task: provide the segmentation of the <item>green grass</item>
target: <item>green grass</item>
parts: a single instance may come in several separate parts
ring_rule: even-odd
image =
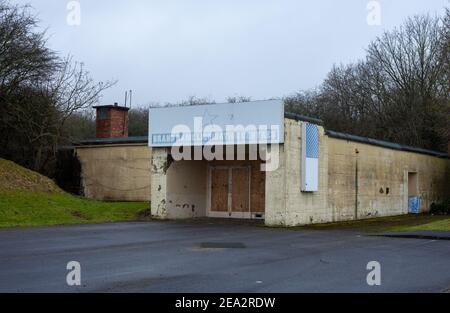
[[[450,218],[449,216],[445,217],[441,216],[434,216],[434,220],[420,224],[421,225],[400,225],[392,227],[388,230],[393,231],[417,231],[423,230],[446,231],[450,231]]]
[[[34,171],[25,168],[11,161],[0,158],[0,227],[38,226],[66,224],[80,224],[136,220],[141,217],[148,216],[149,202],[108,202],[91,200],[71,195],[61,190],[53,180]]]
[[[63,192],[38,192],[19,190],[0,190],[0,227],[37,226],[67,224],[79,224],[109,222],[122,221],[137,220],[139,215],[144,211],[149,208],[149,202],[107,202],[91,200],[73,196]]]
[[[359,230],[363,232],[374,233],[388,231],[408,231],[431,230],[435,230],[450,231],[450,216],[436,216],[425,214],[407,214],[409,215],[404,215],[388,217],[383,217],[360,220],[321,224],[317,224],[299,227],[296,228],[301,229],[310,229],[323,230],[338,229]]]

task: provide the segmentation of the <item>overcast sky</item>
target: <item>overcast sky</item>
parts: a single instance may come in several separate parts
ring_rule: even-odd
[[[423,13],[442,14],[444,7],[450,5],[448,0],[380,0],[381,16],[381,25],[369,25],[367,21],[369,0],[191,0],[136,0],[122,1],[100,0],[80,0],[81,17],[79,26],[68,25],[67,16],[75,10],[67,10],[67,4],[71,1],[59,0],[13,1],[30,4],[34,7],[43,27],[47,28],[50,46],[63,55],[72,54],[76,60],[83,61],[96,80],[118,79],[119,83],[103,94],[102,105],[115,102],[123,103],[125,90],[133,89],[133,104],[142,106],[152,103],[178,102],[192,95],[210,98],[222,103],[229,95],[246,95],[255,100],[283,96],[319,85],[334,63],[348,63],[363,57],[367,44],[383,31],[391,29],[401,24],[407,16]]]

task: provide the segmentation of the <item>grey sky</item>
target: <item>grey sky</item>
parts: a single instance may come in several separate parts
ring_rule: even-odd
[[[16,2],[30,3],[36,10],[44,27],[48,28],[50,46],[62,54],[72,54],[76,60],[83,61],[96,80],[118,79],[119,83],[105,93],[101,103],[123,102],[125,90],[133,89],[133,104],[145,105],[151,102],[176,102],[193,95],[224,101],[226,97],[234,94],[250,96],[255,100],[288,95],[300,89],[307,89],[319,85],[333,64],[351,62],[363,57],[366,45],[383,31],[399,25],[408,16],[420,13],[442,14],[444,6],[449,6],[449,0],[381,0],[381,26],[369,26],[366,21],[368,11],[366,7],[369,0],[310,0],[306,1],[276,0],[179,0],[143,1],[81,0],[81,26],[69,26],[66,21],[68,0],[41,0]]]

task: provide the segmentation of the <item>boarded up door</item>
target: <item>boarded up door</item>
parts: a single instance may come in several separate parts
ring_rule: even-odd
[[[250,198],[249,187],[249,168],[244,167],[232,168],[231,203],[231,212],[249,212],[249,207],[250,203],[249,202]]]
[[[211,211],[218,212],[228,212],[228,206],[229,174],[229,170],[225,168],[212,168],[211,177]]]
[[[251,196],[250,205],[251,212],[255,215],[256,214],[260,216],[265,213],[265,172],[261,171],[259,162],[255,162],[251,169],[251,175],[250,192]]]
[[[256,216],[257,213],[264,212],[264,189],[259,190],[264,187],[264,179],[261,179],[259,172],[258,179],[253,178],[252,170],[250,165],[246,166],[221,166],[211,167],[210,174],[210,201],[209,216],[216,217],[248,218],[252,218],[252,214]],[[253,188],[253,180],[258,181]],[[255,203],[255,211],[253,211],[253,203]],[[259,199],[254,199],[256,197]]]

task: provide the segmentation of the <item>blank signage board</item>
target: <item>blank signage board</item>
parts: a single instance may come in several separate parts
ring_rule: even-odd
[[[256,101],[241,103],[229,103],[170,107],[149,108],[149,146],[156,147],[168,147],[175,145],[192,146],[222,144],[272,144],[284,142],[284,106],[282,100],[270,100],[266,101]]]
[[[313,192],[318,191],[319,157],[319,134],[317,125],[309,123],[303,123],[302,126],[302,161],[302,191],[309,192]]]

